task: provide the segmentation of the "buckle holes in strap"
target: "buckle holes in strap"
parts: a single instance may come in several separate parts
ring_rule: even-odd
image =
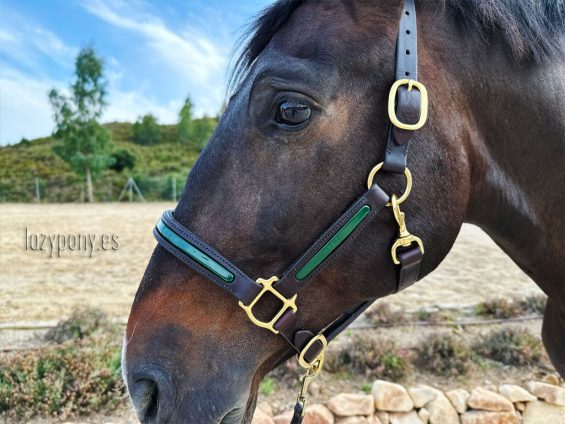
[[[410,55],[410,50],[406,50],[406,55]]]
[[[410,30],[407,29],[406,32],[407,36],[408,35],[410,34]]]
[[[410,15],[410,12],[409,11],[405,11],[406,16],[407,15]]]

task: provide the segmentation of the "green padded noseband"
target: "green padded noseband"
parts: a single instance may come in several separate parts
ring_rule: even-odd
[[[230,283],[234,281],[235,276],[224,267],[192,244],[187,241],[165,224],[161,218],[156,227],[161,236],[178,249],[202,266],[213,273],[227,283]]]

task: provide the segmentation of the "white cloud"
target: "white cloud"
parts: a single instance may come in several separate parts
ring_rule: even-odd
[[[58,82],[42,79],[37,79],[3,67],[3,71],[0,77],[0,145],[17,142],[23,137],[30,138],[40,137],[49,135],[53,128],[52,112],[47,99],[47,93],[53,86],[59,86]]]
[[[0,78],[0,145],[18,142],[23,137],[30,139],[50,135],[55,126],[52,118],[53,112],[49,103],[47,93],[54,87],[65,92],[67,82],[57,81],[30,76],[3,66]],[[138,117],[148,113],[154,114],[161,123],[174,123],[177,119],[177,114],[181,107],[181,100],[170,102],[164,105],[137,92],[120,90],[115,88],[110,91],[108,99],[109,105],[103,116],[103,122],[118,121],[135,121]]]
[[[124,121],[133,122],[139,117],[144,115],[150,113],[157,117],[160,123],[172,124],[176,122],[178,118],[177,114],[182,106],[181,100],[169,102],[165,105],[160,104],[151,99],[143,96],[136,92],[114,91],[109,97],[109,106],[107,110],[104,114],[104,121]]]
[[[150,53],[167,68],[162,72],[170,75],[172,81],[178,82],[178,94],[172,99],[158,98],[152,87],[146,86],[147,81],[139,80],[113,56],[106,59],[106,76],[108,80],[108,108],[104,114],[103,121],[132,121],[147,113],[152,113],[163,123],[175,123],[185,95],[190,93],[197,106],[195,115],[217,113],[223,100],[225,71],[230,45],[219,46],[203,34],[190,28],[175,33],[160,19],[143,11],[146,5],[139,0],[83,0],[83,6],[90,13],[105,22],[139,36]],[[64,91],[68,85],[68,78],[79,48],[68,45],[54,33],[34,22],[0,6],[0,145],[17,142],[23,137],[30,139],[49,135],[54,127],[51,108],[47,96],[48,91],[54,87]],[[46,66],[46,61],[56,64],[59,70],[55,72],[52,66]]]
[[[22,66],[34,71],[40,70],[38,63],[41,58],[56,62],[59,65],[68,68],[72,67],[74,57],[78,54],[78,49],[73,47],[68,46],[56,35],[35,22],[29,20],[10,10],[0,9],[0,53],[16,62]]]
[[[104,21],[113,25],[136,33],[144,38],[149,48],[164,61],[163,64],[182,77],[191,80],[192,85],[197,86],[207,96],[197,103],[200,109],[209,113],[213,110],[217,111],[223,99],[223,91],[229,46],[217,46],[205,35],[190,28],[186,29],[179,34],[168,28],[162,20],[152,15],[138,11],[143,8],[141,3],[136,3],[135,7],[122,1],[94,0],[84,0],[83,5],[86,10]]]

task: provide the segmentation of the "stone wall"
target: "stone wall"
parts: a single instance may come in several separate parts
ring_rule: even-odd
[[[444,391],[425,385],[419,385],[407,388],[400,385],[377,379],[373,384],[371,394],[337,394],[325,404],[309,404],[303,424],[479,424],[565,424],[565,388],[559,386],[557,381],[553,383],[530,381],[525,388],[515,385],[505,384],[498,386],[477,387],[469,391],[462,389]],[[275,416],[267,403],[258,405],[252,424],[288,424],[292,416],[291,411]]]

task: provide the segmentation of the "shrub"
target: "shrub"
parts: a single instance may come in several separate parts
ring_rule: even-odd
[[[110,170],[111,169],[117,172],[121,172],[125,169],[133,169],[135,165],[136,157],[131,153],[128,150],[122,149],[116,151],[111,155],[114,159],[114,164],[110,166]]]
[[[82,324],[77,327],[64,325],[65,331],[56,334],[65,334],[65,338],[74,336],[61,344],[44,347],[15,354],[3,354],[0,358],[0,421],[12,418],[29,418],[36,415],[45,416],[67,417],[101,411],[110,411],[121,403],[125,392],[120,373],[120,361],[121,329],[116,326],[102,327],[88,324],[89,331]],[[97,328],[86,335],[93,328]]]
[[[441,310],[435,310],[431,311],[423,310],[419,310],[417,313],[418,320],[422,321],[426,321],[431,324],[436,324],[441,322],[445,322],[454,321],[453,313],[451,311]]]
[[[475,311],[477,315],[483,316],[487,316],[499,319],[504,319],[519,316],[523,314],[522,308],[519,302],[503,298],[499,298],[480,303],[476,306]]]
[[[416,354],[415,363],[418,367],[440,376],[455,376],[465,374],[468,370],[471,351],[467,345],[452,335],[443,333],[436,333],[427,338],[416,346]]]
[[[406,318],[401,310],[391,308],[388,303],[379,303],[367,311],[366,314],[369,320],[376,324],[383,324],[387,325],[392,324],[405,322]]]
[[[525,313],[538,314],[544,314],[547,300],[547,297],[543,295],[534,295],[525,298],[520,301],[521,307]]]
[[[477,342],[474,346],[475,351],[483,357],[497,361],[507,365],[521,366],[528,365],[533,365],[539,362],[542,354],[542,342],[525,329],[520,329],[506,328],[491,333]]]
[[[90,335],[97,330],[101,328],[108,328],[112,326],[105,313],[96,309],[75,310],[68,319],[59,322],[57,326],[48,331],[44,337],[46,341],[57,343],[61,343],[68,340],[81,339]]]
[[[362,373],[372,377],[387,378],[395,380],[400,380],[404,378],[410,369],[408,357],[408,351],[404,349],[399,349],[393,340],[367,337],[356,336],[349,342],[344,344],[333,346],[326,353],[324,369],[333,372],[354,371]]]

